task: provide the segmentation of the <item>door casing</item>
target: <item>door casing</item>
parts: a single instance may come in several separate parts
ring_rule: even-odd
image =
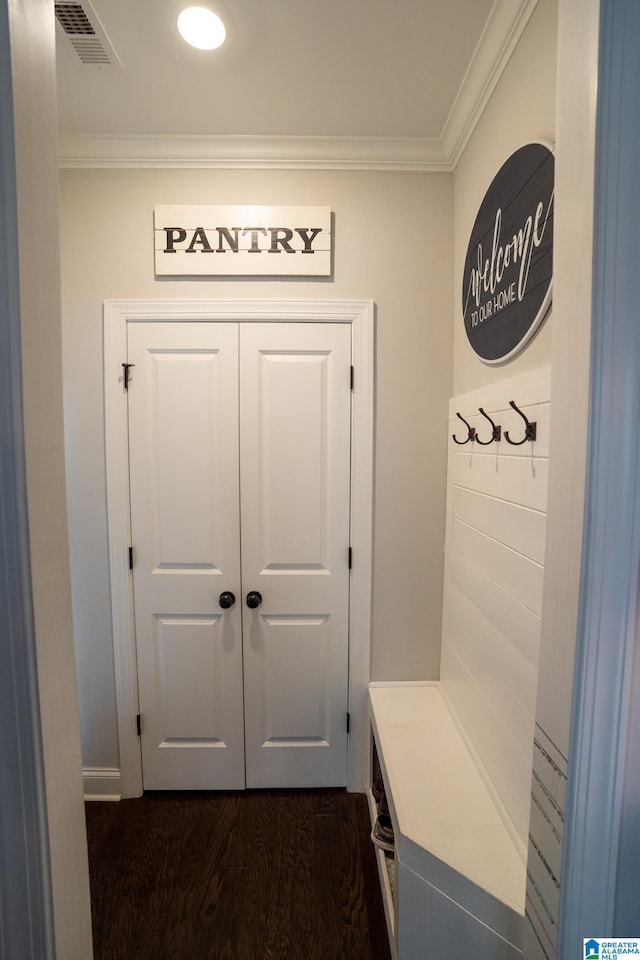
[[[141,753],[136,721],[138,713],[137,670],[134,630],[132,579],[127,560],[130,543],[130,509],[127,398],[123,382],[123,365],[127,358],[127,324],[131,322],[227,321],[248,322],[347,322],[351,326],[354,385],[351,401],[351,544],[353,556],[350,585],[349,644],[349,694],[350,730],[347,779],[347,790],[363,793],[369,780],[370,742],[367,695],[369,676],[371,628],[373,507],[374,349],[375,308],[372,301],[332,300],[151,300],[112,300],[104,302],[104,385],[109,558],[121,791],[122,798],[140,796],[143,791]]]

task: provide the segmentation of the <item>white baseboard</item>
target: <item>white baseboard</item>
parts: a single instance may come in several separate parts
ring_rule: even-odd
[[[83,777],[84,797],[85,801],[110,801],[122,799],[120,770],[116,768],[83,768]]]

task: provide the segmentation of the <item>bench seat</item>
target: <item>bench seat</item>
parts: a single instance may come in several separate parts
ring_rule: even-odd
[[[472,954],[485,960],[518,960],[521,956],[526,870],[525,861],[484,776],[478,768],[438,682],[419,684],[370,684],[372,728],[385,783],[395,837],[395,876],[394,937],[398,960],[417,960],[428,956],[434,948],[440,957],[456,958]]]

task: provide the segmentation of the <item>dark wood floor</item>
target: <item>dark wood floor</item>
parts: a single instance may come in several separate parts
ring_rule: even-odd
[[[338,790],[292,791],[282,790],[239,793],[146,793],[142,799],[86,804],[94,932],[95,960],[357,960],[389,960],[389,949],[365,797]]]

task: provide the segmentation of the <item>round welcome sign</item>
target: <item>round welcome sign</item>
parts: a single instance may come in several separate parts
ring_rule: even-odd
[[[525,145],[514,153],[503,165],[488,188],[477,215],[469,241],[463,273],[462,303],[465,328],[470,344],[478,356],[486,363],[499,363],[510,359],[526,345],[544,319],[551,301],[553,233],[554,178],[554,156],[546,145],[537,142]]]

